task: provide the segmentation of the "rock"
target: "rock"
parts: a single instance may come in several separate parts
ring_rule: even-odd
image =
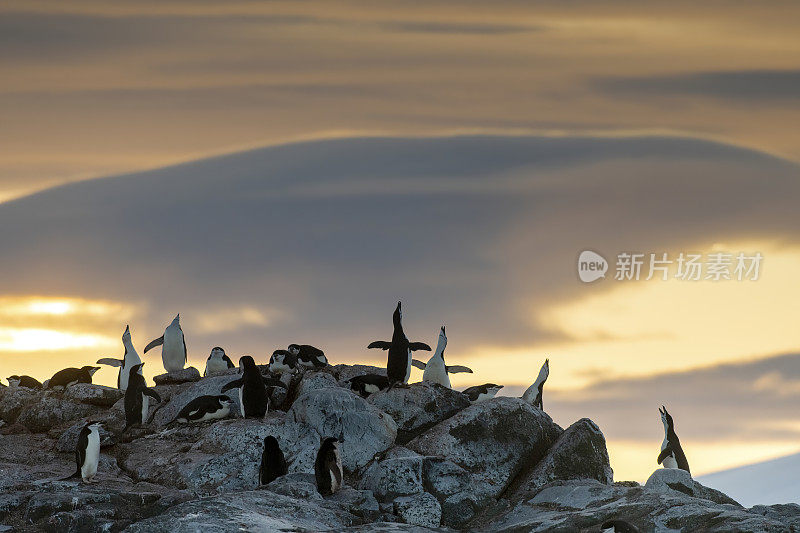
[[[784,532],[788,530],[786,523],[752,513],[728,504],[721,504],[693,497],[675,489],[651,490],[644,487],[630,487],[618,484],[608,485],[592,480],[554,481],[547,485],[532,499],[518,503],[511,510],[499,517],[481,525],[480,530],[501,532],[522,531],[568,531],[593,530],[608,518],[623,517],[643,531],[653,531]]]
[[[41,398],[45,393],[22,387],[7,388],[0,401],[0,419],[9,424],[13,424],[17,419],[23,408],[30,406]]]
[[[442,518],[442,509],[437,499],[430,494],[423,492],[412,496],[406,496],[400,497],[394,500],[394,513],[404,522],[408,524],[426,527],[438,528]]]
[[[79,383],[66,389],[63,394],[63,398],[82,403],[103,407],[111,407],[124,396],[124,393],[118,389],[99,385],[84,383]]]
[[[541,487],[554,480],[585,479],[594,479],[605,484],[613,483],[613,472],[610,465],[605,439],[598,426],[588,419],[584,418],[576,422],[564,431],[543,459],[529,472],[520,476],[506,494],[513,499],[526,499],[533,496]]]
[[[347,365],[339,364],[331,367],[332,372],[342,387],[349,388],[348,380],[355,376],[369,374],[386,375],[386,368],[366,365]]]
[[[299,397],[308,392],[313,390],[325,388],[338,387],[338,384],[334,376],[327,372],[311,371],[306,371],[303,375],[297,387],[297,392],[296,396]]]
[[[428,461],[423,480],[426,490],[436,495],[442,506],[443,524],[461,529],[484,507],[500,496],[519,473],[540,461],[563,431],[543,412],[518,398],[499,397],[472,405],[406,444],[409,449],[426,456],[439,456],[446,459],[438,462]]]
[[[36,402],[26,406],[17,417],[17,421],[33,432],[45,432],[57,426],[93,415],[102,410],[95,406],[66,400],[54,395],[44,395]]]
[[[198,382],[201,378],[200,372],[195,367],[188,367],[179,371],[167,373],[155,376],[153,379],[156,385],[161,385],[180,384],[190,382]]]
[[[397,387],[387,391],[381,391],[373,394],[367,399],[370,403],[391,416],[398,425],[398,444],[405,444],[413,438],[438,423],[452,416],[470,405],[468,398],[460,392],[441,385],[421,382],[413,384],[408,387]]]
[[[672,469],[662,468],[654,471],[645,484],[646,489],[659,492],[676,491],[697,498],[705,499],[720,504],[729,504],[738,507],[742,507],[739,503],[719,491],[703,486],[698,482],[693,480],[689,473],[680,469]]]
[[[340,448],[344,468],[352,472],[368,463],[378,453],[385,451],[393,444],[397,434],[397,428],[393,419],[350,391],[338,387],[312,390],[298,397],[287,414],[288,419],[308,425],[321,437],[333,436],[344,438]]]
[[[788,525],[796,531],[800,531],[800,505],[793,503],[788,504],[762,505],[757,505],[749,509],[749,512],[763,516],[769,519],[780,521]]]
[[[318,500],[322,502],[323,498],[316,488],[316,483],[314,474],[302,473],[289,473],[274,480],[263,488],[273,492],[294,498],[309,500]]]
[[[222,532],[230,531],[233,524],[237,530],[252,531],[317,531],[340,530],[354,523],[354,517],[348,513],[333,506],[311,505],[306,501],[274,493],[267,490],[256,490],[229,494],[223,494],[190,502],[175,506],[163,514],[134,524],[123,531],[130,533],[173,533]]]
[[[423,491],[422,477],[423,457],[415,452],[402,447],[394,447],[370,464],[361,478],[359,488],[372,491],[379,500],[385,502],[391,501],[400,496],[414,495]]]
[[[353,515],[366,521],[372,521],[377,519],[380,514],[379,504],[371,491],[365,490],[357,490],[345,485],[336,493],[326,498],[326,501],[336,503]]]

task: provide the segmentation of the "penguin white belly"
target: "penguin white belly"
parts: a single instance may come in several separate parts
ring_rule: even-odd
[[[96,474],[98,469],[100,445],[99,432],[97,431],[93,431],[88,435],[88,439],[84,463],[81,467],[81,475],[83,480],[91,480]]]
[[[239,394],[239,402],[241,417],[244,418],[246,417],[245,409],[243,401],[243,387],[238,388]]]
[[[437,357],[428,362],[423,374],[423,381],[437,383],[451,389],[451,383],[443,360]]]
[[[207,361],[205,372],[206,375],[211,376],[217,374],[222,374],[226,372],[228,368],[227,364],[224,360],[220,359],[212,359]]]
[[[130,376],[130,369],[136,365],[141,364],[141,360],[136,352],[134,350],[132,353],[126,354],[123,364],[120,368],[119,383],[119,389],[123,391],[127,390]]]
[[[142,395],[142,403],[141,424],[145,424],[148,418],[149,410],[149,396],[145,395]]]
[[[183,370],[185,363],[185,355],[182,335],[177,328],[173,330],[171,326],[165,330],[163,347],[162,348],[162,359],[164,367],[167,372],[174,372]]]
[[[206,413],[199,421],[201,422],[220,419],[227,417],[229,415],[230,411],[229,407],[224,407],[213,412]]]
[[[664,459],[662,463],[664,468],[673,469],[677,469],[678,465],[676,459],[672,456],[674,455],[669,455]]]
[[[410,375],[412,364],[411,365],[412,359],[412,352],[410,348],[409,348],[407,353],[407,357],[406,370],[405,377],[403,383],[408,383]]]
[[[292,368],[287,365],[283,363],[274,362],[269,365],[270,372],[281,374],[288,373],[292,372]]]
[[[364,391],[367,393],[372,394],[376,393],[380,391],[380,388],[377,386],[372,384],[366,383],[364,386]]]
[[[490,399],[494,397],[494,394],[486,393],[480,393],[476,399],[474,403],[476,403],[484,401]]]

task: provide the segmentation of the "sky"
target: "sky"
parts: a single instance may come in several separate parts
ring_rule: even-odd
[[[705,473],[800,451],[800,337],[794,324],[800,293],[796,272],[800,263],[800,135],[800,39],[794,25],[800,6],[789,2],[566,2],[279,2],[53,2],[35,0],[0,4],[0,219],[3,274],[0,278],[0,376],[27,373],[43,380],[59,369],[122,354],[120,336],[128,323],[139,351],[180,311],[192,365],[202,366],[212,346],[265,361],[273,350],[297,341],[322,346],[333,363],[384,363],[384,353],[366,350],[367,343],[391,336],[391,312],[401,299],[408,336],[434,345],[441,324],[448,325],[447,359],[475,370],[452,378],[457,388],[489,381],[506,385],[505,394],[521,394],[549,357],[552,371],[545,390],[545,408],[564,428],[581,417],[593,418],[606,433],[616,479],[644,480],[654,468],[663,433],[657,407],[668,405],[694,473]],[[679,254],[741,254],[762,256],[757,280],[676,279]],[[671,261],[667,279],[615,280],[618,253],[665,254]],[[576,269],[583,250],[596,251],[609,263],[605,278],[583,284]],[[162,371],[157,351],[145,357],[148,377]],[[116,381],[110,367],[96,375],[103,384]]]

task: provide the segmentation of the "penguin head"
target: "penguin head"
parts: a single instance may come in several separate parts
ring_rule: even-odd
[[[493,395],[495,395],[505,386],[496,384],[490,383],[489,383],[485,385],[487,392]]]
[[[290,344],[287,348],[289,353],[295,356],[297,356],[300,352],[300,345],[296,344]]]
[[[217,346],[217,347],[212,348],[209,358],[213,358],[215,357],[221,359],[224,355],[225,357],[225,352],[223,348]]]
[[[264,438],[264,450],[268,452],[274,452],[280,450],[279,444],[277,440],[274,436],[269,435]]]
[[[178,313],[171,323],[171,325],[180,325],[180,314]]]
[[[85,427],[90,430],[97,430],[99,431],[103,426],[103,422],[101,421],[91,421],[87,423]]]
[[[443,325],[440,330],[438,342],[435,354],[440,354],[443,360],[444,358],[444,351],[446,347],[447,343],[447,338],[445,330],[445,326]]]
[[[669,427],[673,427],[673,420],[671,416],[667,411],[663,404],[659,411],[661,415],[662,422],[666,430]]]
[[[229,396],[225,395],[218,395],[217,398],[218,400],[222,405],[224,408],[225,406],[229,407],[234,403],[232,399]]]
[[[21,380],[20,376],[16,375],[12,375],[7,378],[8,381],[10,386],[17,386]]]
[[[130,368],[129,375],[132,376],[136,374],[141,374],[142,370],[142,366],[143,367],[145,363],[143,361],[142,363],[135,365],[134,366]]]
[[[250,369],[254,369],[257,370],[255,362],[252,356],[247,355],[240,357],[239,362],[240,370],[243,371]]]
[[[84,371],[88,372],[90,376],[92,376],[101,368],[99,367],[89,366],[85,366],[80,369]]]
[[[122,340],[125,344],[125,342],[130,342],[131,340],[131,336],[130,332],[129,325],[126,325],[126,329],[124,331],[122,335]]]
[[[327,437],[322,439],[320,450],[338,450],[338,447],[340,440],[334,437]]]
[[[397,306],[393,314],[393,322],[396,326],[400,323],[402,318],[401,301],[398,301]]]

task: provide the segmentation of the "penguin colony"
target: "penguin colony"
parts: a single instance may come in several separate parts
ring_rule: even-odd
[[[284,350],[275,350],[269,360],[269,377],[262,374],[253,357],[246,355],[239,359],[239,377],[224,385],[218,395],[199,396],[184,406],[170,424],[204,423],[226,418],[231,414],[234,402],[225,392],[237,389],[241,417],[262,419],[269,410],[270,391],[277,387],[287,388],[292,376],[309,369],[323,368],[329,364],[323,351],[311,345],[291,344]],[[446,327],[441,325],[436,350],[427,363],[411,358],[414,351],[431,351],[430,346],[422,342],[409,342],[402,325],[402,303],[398,302],[392,316],[393,330],[391,341],[373,341],[367,348],[387,351],[387,375],[367,374],[353,377],[348,381],[352,390],[363,397],[395,387],[407,387],[412,365],[423,370],[423,381],[451,388],[449,373],[473,373],[469,367],[445,364],[445,351],[447,344]],[[124,350],[122,359],[102,358],[97,363],[119,368],[118,387],[124,393],[125,423],[124,433],[134,427],[148,424],[150,398],[160,403],[161,399],[156,391],[148,387],[142,373],[143,363],[132,344],[130,327],[126,326],[122,339]],[[324,496],[332,495],[341,488],[344,476],[340,448],[345,438],[322,435],[315,462],[315,477],[318,491]],[[80,432],[75,450],[76,470],[67,480],[80,477],[85,483],[93,483],[98,470],[102,423],[90,420]],[[178,314],[165,329],[164,334],[150,342],[143,353],[162,345],[162,364],[169,373],[184,370],[188,354]],[[63,389],[78,383],[92,383],[92,376],[101,367],[86,366],[60,370],[44,384],[29,376],[9,376],[10,387],[25,387],[33,389]],[[675,430],[674,420],[663,405],[659,410],[666,435],[656,462],[666,468],[678,468],[689,472],[689,465]],[[288,473],[288,463],[275,436],[267,436],[264,440],[258,483],[264,485]],[[521,398],[536,408],[543,410],[543,389],[549,374],[549,359],[545,359],[536,379]],[[206,362],[204,376],[224,375],[236,366],[221,347],[214,347]],[[468,387],[463,392],[473,404],[493,398],[504,386],[491,383]],[[621,520],[611,520],[602,525],[608,531],[637,531],[635,527]]]

